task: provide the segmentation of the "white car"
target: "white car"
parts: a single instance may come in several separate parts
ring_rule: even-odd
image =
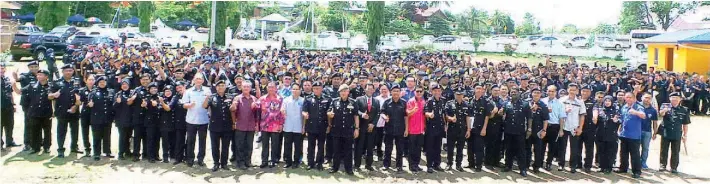
[[[517,36],[509,34],[501,34],[499,35],[493,35],[490,39],[488,43],[493,43],[497,45],[504,45],[508,44],[513,45],[518,45],[518,43]]]
[[[536,40],[534,40],[530,42],[530,46],[535,47],[537,46],[550,47],[561,44],[558,38],[551,36],[544,36]]]
[[[143,33],[132,33],[128,32],[130,33],[125,33],[127,38],[125,44],[128,45],[140,45],[144,47],[148,47],[158,45],[158,42],[156,38],[150,33],[145,34]]]
[[[615,49],[630,48],[631,46],[629,39],[615,39],[608,37],[597,37],[595,40],[595,45],[597,45],[602,48],[613,48]]]
[[[564,46],[569,47],[580,47],[589,48],[590,46],[589,40],[586,37],[582,36],[577,36],[565,42]]]
[[[103,29],[112,28],[114,27],[110,24],[95,24],[90,27],[92,29]]]
[[[160,39],[160,42],[159,42],[162,47],[171,48],[192,47],[192,39],[185,35],[181,35],[177,36],[168,36]]]

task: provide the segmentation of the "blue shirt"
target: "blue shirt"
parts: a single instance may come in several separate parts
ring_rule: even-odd
[[[278,90],[277,93],[280,96],[284,98],[290,97],[292,94],[290,87],[285,87],[283,88]]]
[[[646,115],[646,119],[643,119],[642,122],[642,131],[645,132],[651,132],[651,128],[652,121],[656,121],[658,119],[658,115],[657,111],[653,106],[649,106],[644,108],[644,112]]]
[[[542,99],[541,101],[545,103],[550,110],[549,113],[549,117],[548,124],[560,124],[560,119],[563,119],[567,117],[567,113],[565,111],[564,106],[559,99],[552,99],[550,100],[549,97]]]
[[[206,97],[212,95],[208,87],[200,86],[199,88],[193,87],[185,91],[185,94],[181,100],[183,104],[190,103],[195,103],[191,108],[187,109],[186,122],[190,124],[199,125],[205,125],[209,123],[209,118],[207,109],[202,107],[203,103],[206,99]]]
[[[643,119],[635,115],[629,114],[629,110],[633,109],[637,111],[644,112],[644,107],[638,103],[634,103],[631,107],[627,105],[624,105],[621,110],[622,124],[620,135],[622,137],[630,139],[641,139],[642,123]]]
[[[299,133],[303,133],[303,125],[302,108],[304,101],[304,97],[299,97],[295,100],[293,97],[289,97],[283,99],[282,107],[285,112],[285,121],[283,129],[284,132]]]
[[[402,94],[401,98],[404,99],[405,102],[414,97],[415,97],[415,91],[413,90],[408,89],[410,88],[402,88]]]

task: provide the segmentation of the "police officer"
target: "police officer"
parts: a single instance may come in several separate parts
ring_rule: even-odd
[[[359,134],[359,118],[357,112],[358,107],[353,99],[348,98],[350,90],[347,85],[341,85],[338,90],[339,94],[339,98],[335,99],[331,103],[328,114],[330,133],[333,137],[334,150],[336,150],[333,156],[333,163],[332,168],[328,173],[334,173],[338,172],[341,162],[343,162],[347,175],[354,175],[352,166],[353,162],[352,153],[353,155],[352,147],[354,138],[358,138]]]
[[[502,172],[508,172],[512,170],[514,156],[518,163],[520,174],[525,178],[527,175],[528,164],[526,155],[525,157],[526,151],[524,151],[527,125],[532,124],[531,113],[531,109],[530,105],[521,99],[521,95],[517,88],[511,88],[510,91],[511,101],[504,106],[503,112],[505,127],[504,134],[505,138],[504,138],[506,147],[505,158],[505,168]]]
[[[184,103],[181,100],[185,92],[185,82],[179,81],[175,83],[175,88],[176,90],[174,103],[177,104],[170,110],[174,112],[173,115],[175,133],[174,154],[174,160],[173,165],[176,165],[182,162],[185,156],[186,140],[186,119],[187,109],[183,108]]]
[[[178,100],[173,94],[174,89],[172,85],[166,85],[163,90],[163,94],[159,96],[160,125],[159,125],[161,141],[163,160],[162,158],[163,163],[169,163],[171,159],[175,158],[175,120],[175,110],[173,110],[176,106]]]
[[[391,158],[393,146],[396,146],[396,162],[397,172],[399,173],[403,172],[403,162],[405,138],[407,137],[408,131],[408,125],[406,115],[406,103],[401,94],[400,86],[395,84],[391,88],[392,98],[385,101],[380,115],[385,119],[385,136],[384,141],[385,145],[385,149],[383,165],[385,170],[388,170],[391,165]]]
[[[586,113],[584,116],[584,124],[583,128],[580,143],[583,144],[577,147],[580,149],[584,148],[585,152],[583,153],[585,154],[583,168],[585,172],[590,173],[593,162],[594,157],[594,153],[595,135],[597,130],[596,125],[592,120],[593,116],[593,110],[596,103],[595,99],[592,96],[592,91],[591,86],[587,85],[583,85],[581,92],[581,97],[585,104],[586,109]],[[581,164],[580,160],[576,162]],[[580,153],[580,159],[582,158]],[[579,149],[579,154],[581,151]]]
[[[527,125],[527,135],[525,151],[527,156],[526,161],[528,162],[527,165],[531,165],[533,152],[533,146],[534,150],[535,159],[533,165],[532,163],[534,173],[539,173],[539,169],[542,165],[544,157],[545,149],[543,145],[543,139],[547,133],[547,125],[549,118],[549,108],[541,100],[541,90],[538,88],[531,88],[531,96],[532,98],[529,104],[531,112],[531,121],[527,121],[532,124]]]
[[[48,48],[45,52],[45,57],[46,63],[48,67],[49,73],[49,79],[50,81],[54,81],[54,79],[55,75],[59,76],[58,75],[57,67],[55,63],[55,53],[53,48]]]
[[[130,146],[129,139],[132,134],[132,129],[131,114],[132,110],[130,105],[127,103],[131,93],[130,88],[130,79],[123,79],[118,90],[115,95],[114,100],[114,114],[116,126],[119,132],[118,159],[120,160],[124,160],[126,156],[131,156]]]
[[[62,78],[54,81],[51,89],[52,93],[59,92],[59,96],[54,103],[55,115],[57,119],[58,158],[64,158],[64,143],[68,127],[71,128],[71,141],[70,148],[72,153],[78,153],[78,135],[79,121],[78,123],[79,115],[79,110],[80,100],[78,94],[79,84],[79,80],[73,78],[74,73],[73,68],[70,64],[67,64],[62,67]]]
[[[19,90],[16,86],[14,82],[10,81],[9,77],[5,76],[5,64],[0,62],[0,87],[2,91],[0,93],[0,103],[0,123],[1,121],[0,135],[4,133],[1,131],[4,130],[5,139],[6,147],[13,147],[20,146],[15,143],[13,138],[14,118],[14,113],[15,111],[12,92],[19,92]],[[0,148],[2,148],[2,143],[0,143]],[[0,136],[1,140],[2,136]]]
[[[158,154],[158,150],[160,138],[159,125],[161,104],[159,102],[158,90],[158,86],[156,82],[151,82],[148,86],[148,94],[142,98],[142,101],[140,105],[144,110],[145,113],[142,124],[145,129],[145,141],[147,145],[147,151],[144,155],[144,159],[147,158],[150,163],[154,163],[156,161],[160,161]]]
[[[449,85],[449,80],[450,76],[447,74],[445,74],[438,78],[438,81],[441,86],[442,90],[442,97],[447,100],[453,100],[454,98],[454,91],[452,87],[452,86]]]
[[[488,124],[488,119],[494,109],[493,105],[487,98],[483,97],[484,93],[484,87],[482,83],[476,83],[474,86],[475,93],[473,98],[471,99],[469,111],[471,116],[473,117],[473,123],[471,127],[470,137],[468,137],[468,158],[469,164],[468,168],[474,169],[477,172],[481,172],[484,155],[484,144],[483,139],[486,135],[487,131],[486,131]]]
[[[93,157],[95,161],[100,160],[100,153],[103,149],[106,157],[111,157],[110,150],[111,122],[112,122],[114,98],[115,95],[112,89],[107,88],[106,76],[101,76],[96,79],[98,87],[89,94],[89,101],[87,105],[91,111],[91,128],[93,137],[92,137],[94,149]]]
[[[51,85],[48,80],[49,71],[42,70],[37,73],[37,82],[22,89],[22,94],[25,99],[23,106],[27,107],[30,126],[29,136],[31,139],[30,144],[33,150],[30,154],[35,154],[40,151],[40,147],[44,147],[44,153],[49,153],[49,149],[51,145],[51,133],[52,101],[60,96],[60,92],[50,93]]]
[[[209,127],[211,143],[212,155],[214,162],[213,172],[218,171],[220,167],[225,170],[230,170],[227,166],[231,140],[233,135],[232,128],[232,117],[230,111],[230,106],[232,102],[232,97],[226,95],[226,85],[224,80],[220,80],[215,83],[216,87],[216,93],[214,94],[202,104],[203,108],[209,109],[210,119]]]
[[[612,167],[617,155],[618,145],[618,130],[621,122],[618,108],[614,102],[612,96],[607,96],[602,99],[603,106],[593,111],[593,121],[595,121],[597,125],[597,133],[596,137],[597,151],[599,155],[600,171],[606,174],[610,174],[612,171]]]
[[[463,157],[463,150],[466,138],[470,137],[470,118],[469,104],[463,100],[464,94],[465,92],[463,87],[456,88],[455,99],[448,101],[445,108],[446,116],[446,120],[448,121],[447,136],[447,157],[448,161],[446,170],[452,170],[454,159],[456,160],[456,169],[461,172],[463,172],[463,167],[461,166]],[[456,147],[456,154],[454,158],[454,146]]]
[[[336,101],[334,99],[339,97],[337,89],[338,89],[343,79],[343,77],[341,73],[336,73],[331,76],[331,82],[330,86],[328,86],[324,87],[324,92],[327,97],[332,99],[332,101]],[[328,134],[326,138],[326,142],[325,163],[328,163],[332,161],[333,153],[335,152],[334,148],[333,139],[332,135]]]
[[[37,61],[32,61],[27,64],[29,71],[27,72],[21,73],[19,79],[16,75],[16,73],[13,73],[13,77],[16,81],[20,83],[20,89],[23,89],[32,84],[36,83],[37,79],[36,76],[39,70],[39,65]],[[26,100],[25,95],[21,95],[20,103],[24,114],[24,143],[25,147],[24,147],[23,151],[29,151],[31,148],[30,142],[31,140],[30,134],[31,129],[30,125],[31,125],[30,121],[29,112],[29,106],[23,105],[24,104],[29,104],[25,102]]]
[[[492,85],[491,90],[490,96],[488,99],[497,109],[497,111],[491,114],[491,118],[489,119],[489,123],[486,130],[487,134],[485,138],[485,158],[484,163],[489,169],[494,170],[494,168],[499,166],[499,163],[502,156],[500,153],[503,135],[501,133],[503,121],[503,108],[507,101],[503,101],[500,96],[500,87],[497,85]]]
[[[85,87],[79,88],[79,94],[81,103],[80,127],[82,140],[84,147],[85,155],[83,156],[87,157],[91,156],[91,138],[89,137],[90,133],[91,123],[91,108],[88,106],[90,94],[95,88],[96,75],[88,75],[85,79]]]
[[[332,99],[323,95],[323,83],[319,82],[313,82],[313,95],[305,100],[304,103],[302,113],[305,120],[306,118],[305,130],[308,140],[307,152],[308,170],[315,169],[323,170],[324,154],[324,147],[328,125],[327,112],[330,107]],[[316,151],[316,146],[318,150]]]
[[[427,162],[427,172],[432,173],[435,171],[443,171],[440,165],[441,163],[441,151],[442,139],[446,134],[446,125],[444,109],[446,105],[446,101],[442,96],[442,90],[441,85],[435,84],[431,87],[433,96],[428,99],[424,109],[426,118],[425,139],[425,150]]]
[[[148,92],[148,86],[151,80],[151,75],[146,73],[140,76],[140,86],[136,87],[131,93],[131,96],[127,100],[129,105],[131,105],[132,112],[131,114],[132,120],[134,133],[133,138],[133,161],[136,162],[140,160],[141,152],[141,142],[143,147],[142,151],[144,158],[148,159],[146,154],[148,153],[147,147],[146,134],[144,124],[144,119],[146,115],[146,109],[142,107],[143,101],[149,97]]]
[[[665,171],[668,160],[668,149],[671,148],[671,159],[670,164],[672,173],[677,174],[678,172],[680,145],[682,140],[684,144],[687,140],[688,126],[690,123],[690,113],[688,108],[680,105],[681,98],[679,92],[675,92],[670,95],[671,107],[663,107],[660,112],[660,114],[663,118],[663,123],[659,131],[662,137],[661,142],[660,162],[661,161],[660,171]],[[654,140],[656,135],[653,135]]]

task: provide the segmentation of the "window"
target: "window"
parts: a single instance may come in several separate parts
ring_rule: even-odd
[[[659,50],[658,48],[654,48],[654,65],[658,65],[658,54],[659,56],[658,52]]]
[[[425,21],[424,23],[424,27],[422,28],[427,29],[430,25],[429,21]]]

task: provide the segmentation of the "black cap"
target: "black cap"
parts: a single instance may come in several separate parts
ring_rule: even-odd
[[[39,70],[38,73],[43,73],[41,74],[49,75],[49,71],[45,70]]]
[[[531,91],[531,93],[536,91],[540,91],[540,89],[538,88],[532,88]]]
[[[185,82],[179,81],[177,82],[175,82],[175,86],[177,87],[178,86],[184,86],[187,84]]]
[[[103,81],[107,80],[105,76],[98,76],[100,77],[96,78],[96,83],[98,84],[101,80],[105,80]]]
[[[399,85],[395,84],[396,85],[392,85],[390,88],[390,90],[399,89],[401,89]]]
[[[175,73],[180,72],[184,73],[184,69],[180,68],[181,69],[177,69],[176,68]]]
[[[319,86],[322,87],[323,85],[323,83],[318,81],[317,81],[313,83],[312,86],[313,87]]]
[[[64,64],[61,68],[62,70],[67,69],[73,69],[72,65],[70,64]]]
[[[456,96],[457,95],[461,95],[465,94],[465,91],[463,87],[457,87],[455,91]]]
[[[35,65],[39,66],[39,65],[38,61],[32,61],[28,63],[27,66]]]
[[[675,97],[681,97],[681,94],[678,92],[674,92],[669,95],[671,97],[677,96]]]
[[[589,85],[583,85],[581,89],[584,90],[591,90],[591,86]]]
[[[434,84],[432,87],[432,89],[441,89],[441,85],[437,84]]]
[[[148,88],[156,87],[157,89],[158,85],[156,82],[151,82],[148,86]]]
[[[220,84],[225,84],[225,81],[223,80],[219,80],[213,85],[216,86]]]
[[[473,87],[478,87],[479,86],[484,87],[484,84],[480,82],[475,82],[477,83],[474,83]]]

